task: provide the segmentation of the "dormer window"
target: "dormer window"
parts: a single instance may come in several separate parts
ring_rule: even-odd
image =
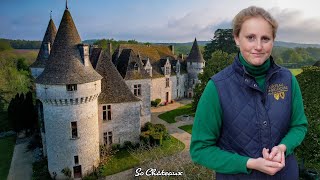
[[[179,73],[180,71],[180,65],[178,63],[176,66],[176,73]]]
[[[77,91],[77,84],[70,84],[66,85],[67,92],[68,91]]]

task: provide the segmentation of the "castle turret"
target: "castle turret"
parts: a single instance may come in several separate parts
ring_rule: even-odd
[[[68,8],[65,9],[62,19],[45,68],[42,74],[35,79],[37,97],[42,103],[43,107],[46,147],[48,162],[48,169],[52,177],[59,179],[65,178],[61,171],[66,168],[70,169],[74,178],[78,178],[85,174],[90,173],[93,167],[99,165],[99,138],[98,115],[98,104],[97,100],[101,90],[101,81],[102,77],[94,70],[89,60],[88,46],[81,44],[81,40]]]
[[[193,90],[195,86],[198,82],[198,75],[203,72],[203,68],[205,67],[205,60],[204,60],[201,52],[200,51],[196,38],[195,39],[193,45],[189,54],[189,55],[186,60],[187,64],[187,68],[189,80],[189,85],[188,96],[191,97],[193,96]]]
[[[50,17],[50,20],[48,24],[47,29],[44,36],[39,52],[36,61],[30,66],[31,72],[33,77],[36,78],[42,73],[48,60],[51,50],[51,48],[54,42],[55,37],[57,32],[56,27],[52,19]]]

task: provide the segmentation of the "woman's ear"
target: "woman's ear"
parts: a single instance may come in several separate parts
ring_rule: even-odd
[[[239,47],[240,42],[239,41],[239,37],[235,35],[232,36],[234,36],[234,40],[235,42],[237,47]]]

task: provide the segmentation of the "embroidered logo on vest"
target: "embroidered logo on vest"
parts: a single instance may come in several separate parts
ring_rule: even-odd
[[[288,86],[286,86],[282,83],[280,84],[271,84],[268,89],[268,93],[269,95],[273,95],[276,100],[279,100],[280,98],[283,99],[285,98],[285,94],[288,90]]]

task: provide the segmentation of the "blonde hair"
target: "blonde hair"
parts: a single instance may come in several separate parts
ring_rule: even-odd
[[[261,17],[265,19],[272,27],[273,37],[274,38],[276,37],[277,27],[278,29],[278,24],[276,20],[271,16],[271,14],[262,8],[254,6],[251,6],[242,10],[234,17],[233,22],[233,35],[237,37],[238,37],[241,29],[242,24],[247,20],[253,17]]]

